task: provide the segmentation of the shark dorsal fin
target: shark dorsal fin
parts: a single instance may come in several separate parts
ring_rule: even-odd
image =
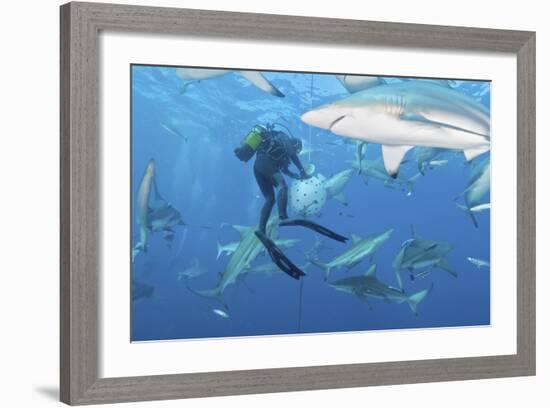
[[[362,239],[361,237],[355,234],[351,234],[352,243],[355,244],[361,241]]]
[[[376,277],[376,268],[377,268],[376,264],[372,264],[369,268],[365,274],[366,277]]]
[[[199,258],[195,257],[192,264],[194,267],[198,267],[199,263],[198,259]]]

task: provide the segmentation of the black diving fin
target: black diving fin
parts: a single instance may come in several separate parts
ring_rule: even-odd
[[[279,226],[301,226],[305,227],[334,240],[344,243],[349,239],[327,228],[320,225],[309,220],[303,219],[295,219],[293,220],[285,220],[280,222]]]
[[[266,249],[272,260],[282,271],[286,273],[293,278],[299,280],[301,277],[306,275],[303,271],[292,262],[281,250],[276,244],[261,231],[257,230],[255,234],[262,243]]]

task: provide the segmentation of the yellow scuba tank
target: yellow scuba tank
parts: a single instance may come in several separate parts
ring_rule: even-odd
[[[261,143],[264,141],[268,133],[268,129],[265,127],[260,125],[256,125],[246,136],[238,147],[234,149],[235,155],[242,161],[247,162],[253,157]]]

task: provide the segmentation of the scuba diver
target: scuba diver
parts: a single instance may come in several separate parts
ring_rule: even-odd
[[[311,221],[301,219],[289,220],[287,212],[288,190],[283,174],[297,180],[304,180],[312,177],[305,170],[298,156],[302,149],[302,144],[301,140],[274,128],[276,124],[269,124],[264,126],[260,125],[255,126],[248,134],[240,145],[234,151],[235,155],[242,161],[248,162],[256,153],[256,159],[254,165],[254,174],[265,201],[260,214],[259,228],[255,233],[266,249],[275,264],[282,270],[295,279],[299,279],[306,274],[290,261],[271,239],[266,235],[266,226],[275,202],[277,202],[280,222],[278,226],[302,226],[344,243],[348,239]],[[292,172],[289,167],[291,163],[298,169],[299,174]],[[275,188],[279,189],[275,200]]]

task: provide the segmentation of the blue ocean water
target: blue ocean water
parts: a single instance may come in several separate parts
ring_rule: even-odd
[[[471,170],[462,153],[448,152],[442,156],[448,163],[425,171],[424,175],[416,176],[411,194],[354,174],[344,189],[349,204],[345,206],[334,200],[328,200],[320,215],[310,219],[347,236],[354,234],[364,237],[393,228],[392,236],[375,253],[348,271],[344,268],[332,271],[327,283],[346,277],[364,274],[373,261],[377,266],[377,279],[390,286],[398,286],[392,264],[403,243],[412,237],[411,226],[422,239],[451,243],[453,248],[446,258],[457,277],[437,268],[431,268],[426,276],[411,280],[407,271],[403,271],[404,290],[408,294],[433,286],[432,290],[420,304],[416,316],[406,304],[374,299],[367,304],[356,296],[336,290],[327,284],[322,271],[313,265],[307,268],[307,277],[300,282],[282,273],[271,276],[244,271],[237,281],[226,288],[221,301],[200,296],[190,291],[214,288],[230,257],[218,254],[218,245],[240,240],[239,235],[230,225],[256,226],[263,200],[253,174],[253,159],[246,163],[238,160],[232,152],[254,125],[275,122],[283,124],[309,148],[321,151],[301,156],[301,161],[315,164],[317,173],[328,177],[348,168],[356,153],[356,144],[343,143],[343,138],[324,130],[310,127],[300,120],[300,115],[312,108],[350,95],[333,75],[321,74],[269,72],[263,73],[286,97],[278,98],[263,92],[235,73],[197,82],[186,83],[177,77],[175,68],[132,65],[132,247],[140,240],[136,209],[137,192],[149,160],[154,159],[156,185],[163,199],[180,212],[185,225],[174,226],[173,240],[166,240],[160,232],[150,233],[147,252],[138,253],[132,266],[132,281],[135,299],[132,303],[132,341],[417,328],[486,325],[490,324],[490,269],[476,267],[466,257],[490,260],[490,210],[476,213],[477,229],[466,213],[455,205],[457,198],[467,187]],[[283,251],[299,266],[307,262],[305,253],[316,244],[316,234],[304,228],[279,229],[279,238],[301,240],[298,244]],[[455,81],[453,86],[490,107],[489,83],[480,81]],[[317,256],[322,261],[328,261],[351,246],[320,237],[325,246]],[[411,150],[400,172],[414,177],[418,173]],[[197,264],[205,273],[196,277],[177,279],[180,273]],[[381,154],[379,145],[368,145],[366,159],[377,160]],[[253,265],[268,263],[270,258],[263,252]],[[388,82],[400,82],[400,78],[388,78]],[[290,217],[298,217],[289,206]]]

